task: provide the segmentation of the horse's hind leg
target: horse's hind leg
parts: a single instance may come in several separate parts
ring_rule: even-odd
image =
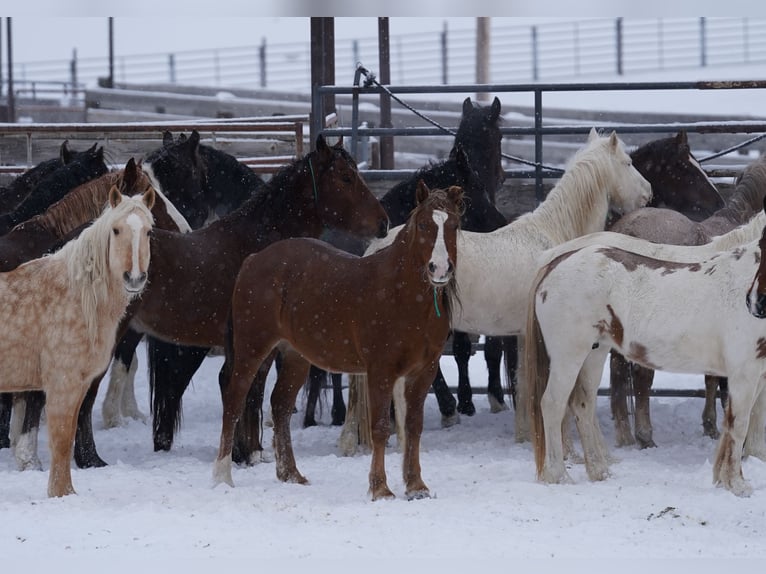
[[[342,377],[342,373],[331,373],[330,375],[332,383],[333,393],[333,401],[331,411],[331,424],[334,426],[341,426],[344,424],[346,415],[346,407],[343,396]]]
[[[608,457],[596,416],[597,392],[606,358],[609,350],[605,347],[591,352],[582,367],[575,386],[569,400],[570,407],[575,417],[575,421],[580,435],[587,472],[591,481],[604,480],[609,475],[608,462]]]
[[[19,393],[14,394],[14,429],[12,443],[14,456],[19,470],[42,470],[42,464],[38,455],[38,440],[39,428],[45,403],[45,393],[38,391]]]
[[[303,427],[306,428],[317,425],[316,418],[316,410],[320,397],[321,392],[327,381],[327,377],[328,373],[312,364],[310,369],[308,383],[308,393],[303,423]]]
[[[509,408],[504,400],[504,393],[502,385],[501,368],[505,343],[504,338],[498,337],[486,337],[484,345],[484,353],[488,371],[488,398],[491,413],[496,413],[508,410]]]
[[[470,382],[468,366],[472,352],[472,341],[467,333],[457,331],[453,331],[452,336],[452,345],[454,358],[457,364],[458,376],[458,384],[457,395],[458,399],[457,408],[458,413],[468,416],[473,416],[476,410],[472,400],[472,390]]]
[[[13,405],[13,397],[12,393],[0,393],[0,449],[10,447],[10,424]]]
[[[175,431],[179,428],[182,410],[182,397],[192,377],[207,356],[208,348],[176,345],[147,336],[148,344],[148,357],[150,376],[150,385],[152,389],[153,431],[154,451],[169,451],[172,446]]]
[[[278,353],[275,349],[263,362],[258,369],[245,399],[245,404],[235,428],[232,452],[232,460],[237,463],[242,463],[250,465],[271,460],[265,455],[261,441],[262,427],[261,423],[263,402],[267,377]]]
[[[99,385],[105,373],[102,373],[92,380],[89,386],[79,409],[75,439],[74,446],[74,456],[75,462],[79,468],[91,468],[108,466],[107,464],[98,454],[96,448],[93,431],[92,418],[92,411],[98,392]]]
[[[657,446],[653,439],[653,431],[650,416],[650,402],[651,390],[654,374],[654,370],[646,368],[633,363],[633,380],[635,395],[635,427],[636,439],[641,448],[653,448]]]
[[[720,436],[717,425],[716,398],[719,385],[719,381],[721,377],[706,375],[704,379],[705,381],[705,402],[702,415],[703,434],[717,440]]]
[[[291,442],[290,421],[298,392],[309,373],[310,365],[300,354],[290,348],[283,351],[283,362],[274,388],[271,394],[271,403],[274,426],[274,450],[276,461],[276,470],[278,479],[284,482],[307,483],[307,479],[298,471]]]

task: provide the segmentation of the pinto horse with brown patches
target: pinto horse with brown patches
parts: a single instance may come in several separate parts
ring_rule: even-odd
[[[130,301],[141,294],[146,282],[150,254],[149,235],[153,222],[150,209],[154,201],[154,188],[141,196],[126,199],[112,186],[109,197],[109,207],[92,224],[55,254],[30,261],[11,271],[0,274],[0,320],[4,327],[0,341],[0,390],[14,392],[40,390],[46,393],[51,455],[48,496],[61,496],[74,493],[71,478],[70,465],[78,412],[92,378],[108,366],[115,340],[116,329]]]
[[[235,283],[226,339],[226,360],[220,376],[224,405],[220,448],[214,470],[214,481],[230,483],[234,426],[239,418],[252,381],[262,388],[266,380],[261,366],[274,349],[280,350],[283,360],[271,398],[277,478],[287,482],[307,483],[306,478],[297,469],[290,439],[290,420],[298,390],[302,387],[312,363],[331,372],[368,373],[370,413],[373,424],[373,448],[369,487],[373,500],[394,497],[387,484],[384,462],[390,406],[395,383],[403,383],[406,402],[407,441],[404,450],[403,475],[408,499],[427,497],[430,492],[420,476],[419,447],[425,398],[434,378],[443,347],[449,332],[462,193],[459,187],[430,191],[422,181],[417,192],[418,204],[394,243],[369,257],[355,257],[320,241],[297,239],[278,242],[245,260]]]
[[[609,475],[608,452],[595,415],[597,391],[609,350],[619,350],[627,359],[650,368],[682,373],[712,374],[729,378],[730,394],[713,469],[714,482],[743,497],[752,491],[742,474],[741,461],[748,425],[758,427],[763,442],[766,360],[763,342],[766,338],[766,324],[756,318],[762,315],[761,251],[766,245],[766,235],[760,239],[730,250],[698,257],[689,256],[690,247],[661,246],[666,253],[678,249],[679,257],[661,259],[607,245],[594,245],[563,252],[541,268],[531,290],[527,330],[527,373],[532,390],[530,406],[538,478],[546,482],[569,482],[562,446],[562,425],[567,406],[574,412],[590,480],[603,480]],[[766,458],[765,445],[751,445],[757,457]]]

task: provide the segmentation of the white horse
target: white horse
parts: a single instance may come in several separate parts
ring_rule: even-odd
[[[644,206],[651,198],[651,186],[632,165],[631,159],[614,131],[608,136],[600,136],[593,128],[586,144],[571,158],[561,179],[537,208],[496,231],[487,233],[460,232],[458,236],[458,254],[461,264],[456,272],[459,302],[455,302],[451,328],[465,332],[497,336],[522,335],[526,323],[527,301],[530,287],[539,266],[538,258],[543,251],[571,239],[603,229],[610,209],[624,214]],[[350,407],[341,437],[341,450],[347,454],[354,453],[357,443],[358,422],[354,417],[365,411],[350,403]],[[516,409],[516,441],[528,440],[529,421],[525,409]],[[380,249],[392,241],[398,231],[397,227],[368,249],[368,253]],[[525,385],[521,376],[517,384],[518,404],[525,404]],[[519,356],[523,358],[523,337],[519,337]],[[349,379],[358,384],[359,376]]]
[[[727,251],[715,252],[710,246],[686,247],[652,245],[646,248],[677,255],[661,259],[610,245],[591,245],[577,249],[576,241],[557,249],[560,255],[547,254],[549,262],[540,269],[531,291],[526,336],[531,342],[526,351],[527,378],[532,387],[530,406],[538,478],[551,483],[571,481],[565,469],[561,429],[568,403],[574,413],[582,444],[588,476],[593,481],[608,477],[608,453],[595,416],[596,394],[609,350],[615,349],[631,361],[653,369],[685,373],[711,374],[729,377],[730,397],[713,469],[713,480],[741,497],[752,492],[741,471],[741,457],[754,404],[758,401],[757,411],[762,413],[766,393],[762,393],[766,372],[766,324],[752,316],[756,309],[754,273],[759,269],[761,246],[758,239]],[[763,419],[750,425],[761,428],[759,444],[751,445],[754,453],[764,459]]]

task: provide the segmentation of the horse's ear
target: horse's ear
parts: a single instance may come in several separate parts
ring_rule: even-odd
[[[462,112],[463,117],[467,117],[471,112],[473,109],[473,104],[470,97],[466,97],[466,98],[463,103]]]
[[[104,148],[102,145],[100,148],[96,149],[95,150],[95,156],[101,161],[103,161],[104,155]],[[95,148],[95,144],[94,143],[94,148]]]
[[[324,137],[322,134],[319,134],[316,141],[316,149],[320,156],[324,156],[329,154],[330,150]]]
[[[340,136],[338,140],[334,146],[335,149],[343,149],[343,136]]]
[[[589,143],[599,138],[599,135],[595,127],[592,127],[589,133],[588,137],[588,141]]]
[[[168,130],[163,131],[162,146],[167,147],[173,144],[173,138],[172,133]]]
[[[457,206],[460,211],[462,211],[461,207],[463,202],[464,191],[462,187],[453,185],[448,187],[447,192],[448,198]]]
[[[180,133],[177,139],[177,142],[181,144],[186,142],[188,138],[187,137],[185,133]]]
[[[197,148],[200,142],[200,136],[199,132],[195,129],[191,133],[188,139],[188,143],[193,149]]]
[[[121,203],[122,199],[122,195],[117,187],[113,185],[110,189],[108,198],[110,206],[114,208]]]
[[[682,129],[677,133],[676,138],[676,143],[679,148],[684,148],[687,150],[689,149],[687,132]]]
[[[430,194],[430,190],[424,181],[421,178],[418,182],[416,190],[416,203],[419,204],[426,200]]]
[[[619,145],[619,140],[617,136],[616,131],[613,130],[610,135],[609,138],[609,143],[610,149],[614,151],[618,149]]]
[[[126,164],[123,170],[122,179],[122,189],[126,191],[133,188],[138,178],[138,173],[135,161],[133,157],[131,157]]]
[[[495,122],[499,118],[501,109],[501,104],[499,99],[496,95],[491,105],[490,121]]]
[[[156,195],[154,187],[150,185],[145,191],[142,197],[142,201],[150,211],[152,209],[155,203],[156,199]]]
[[[73,160],[74,154],[68,147],[68,140],[65,140],[62,144],[60,148],[60,158],[61,162],[65,165],[69,163]]]
[[[98,143],[96,141],[88,150],[88,152],[93,153],[97,153],[97,147]],[[103,147],[102,150],[103,152]]]

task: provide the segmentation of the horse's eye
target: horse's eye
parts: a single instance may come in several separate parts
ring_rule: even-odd
[[[115,228],[113,228],[113,234],[116,235],[114,236],[119,235],[120,232],[119,229]]]
[[[420,231],[426,231],[427,227],[426,224],[421,222],[422,223],[418,223],[417,226]]]

